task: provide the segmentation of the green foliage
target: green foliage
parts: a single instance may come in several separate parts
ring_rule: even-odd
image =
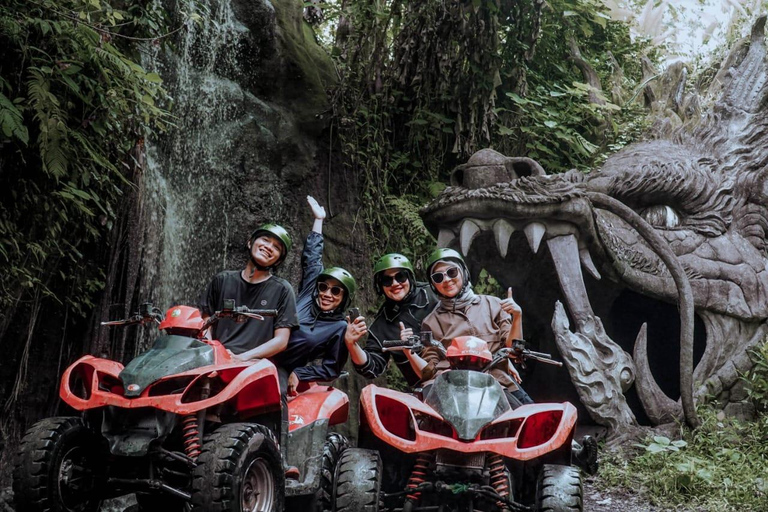
[[[746,423],[725,417],[722,411],[700,408],[701,427],[694,432],[683,430],[683,440],[672,441],[662,436],[656,436],[638,446],[643,451],[628,458],[626,453],[606,455],[601,464],[600,481],[602,486],[640,489],[647,494],[653,504],[668,509],[678,507],[690,510],[725,511],[750,510],[768,510],[768,444],[764,442],[768,436],[768,417],[764,416],[753,422]]]
[[[7,310],[35,295],[36,289],[81,314],[91,307],[94,294],[102,287],[104,275],[93,261],[115,221],[117,205],[125,187],[130,184],[131,154],[140,155],[144,138],[156,130],[163,130],[169,114],[161,105],[167,99],[159,75],[146,71],[139,63],[139,45],[159,41],[167,29],[163,11],[151,1],[125,3],[102,0],[8,0],[0,8],[0,128],[4,138],[0,147],[0,260],[4,269],[0,276],[0,308]]]
[[[768,342],[765,342],[752,352],[752,357],[753,367],[742,379],[745,383],[748,396],[759,413],[768,414]]]
[[[527,79],[526,88],[510,87],[505,79],[498,104],[497,147],[505,154],[526,156],[536,159],[550,174],[574,168],[588,170],[600,164],[606,156],[638,138],[646,127],[644,107],[632,100],[631,92],[643,81],[639,63],[642,56],[651,50],[642,42],[631,42],[627,24],[610,21],[603,3],[597,0],[551,0],[543,13],[541,36],[535,47],[535,57],[528,62],[526,72]],[[600,89],[588,84],[571,56],[570,38],[578,45],[582,59],[597,73]],[[514,42],[505,46],[504,55],[514,54],[523,50]]]
[[[321,40],[335,58],[341,79],[333,97],[334,119],[346,163],[362,181],[365,218],[373,228],[374,253],[390,250],[415,254],[434,243],[424,230],[409,221],[407,235],[403,229],[401,213],[406,200],[411,210],[426,203],[440,191],[436,184],[446,182],[453,167],[481,148],[492,147],[508,155],[533,157],[551,173],[573,168],[588,169],[597,165],[609,154],[635,139],[645,127],[643,106],[628,100],[641,79],[640,59],[646,47],[630,40],[628,25],[610,21],[600,0],[552,0],[545,3],[534,0],[464,0],[449,2],[426,0],[421,2],[348,0],[323,3],[326,22],[319,30]],[[588,85],[576,63],[568,58],[570,38],[577,43],[584,61],[594,69],[600,88]],[[387,198],[394,196],[401,200],[395,203]]]
[[[488,272],[484,269],[482,269],[478,276],[477,282],[473,282],[473,291],[478,294],[488,295],[505,298],[507,296],[505,291],[501,287],[497,280]]]
[[[642,444],[638,444],[635,446],[642,448],[651,453],[658,453],[666,451],[677,452],[682,448],[687,447],[687,442],[683,440],[678,440],[672,441],[668,438],[664,436],[654,436],[650,442],[646,445]]]

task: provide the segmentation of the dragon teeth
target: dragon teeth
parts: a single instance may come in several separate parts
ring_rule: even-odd
[[[583,247],[584,248],[579,248],[579,256],[582,266],[591,276],[597,280],[601,280],[601,275],[597,269],[595,265],[587,248]]]
[[[467,256],[472,242],[482,228],[474,221],[469,219],[463,221],[460,230],[460,243],[461,251],[464,256]]]
[[[538,252],[542,238],[546,232],[546,227],[543,223],[537,222],[532,222],[525,226],[524,231],[527,238],[530,246],[534,254]]]
[[[503,219],[499,219],[494,222],[493,227],[494,236],[500,255],[505,259],[508,251],[510,238],[515,229],[510,223]]]
[[[443,248],[447,247],[455,240],[456,236],[452,230],[443,228],[439,231],[437,243],[438,247]]]

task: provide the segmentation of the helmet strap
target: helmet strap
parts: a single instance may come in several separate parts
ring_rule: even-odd
[[[274,266],[264,266],[258,263],[252,255],[251,254],[250,259],[250,260],[253,265],[253,267],[250,273],[250,277],[252,277],[256,270],[263,271],[267,271],[275,267]]]

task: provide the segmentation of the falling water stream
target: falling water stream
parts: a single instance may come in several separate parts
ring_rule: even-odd
[[[173,125],[163,137],[147,144],[147,170],[143,181],[148,231],[142,259],[143,274],[140,294],[164,309],[174,304],[194,302],[203,286],[212,275],[226,267],[229,233],[229,199],[233,183],[226,179],[229,170],[237,165],[232,156],[232,140],[243,120],[242,92],[237,84],[221,76],[234,76],[239,72],[237,58],[238,39],[248,30],[235,19],[229,0],[207,1],[183,0],[176,8],[178,12],[199,14],[200,22],[191,23],[174,51],[158,51],[144,64],[160,74],[172,98]]]

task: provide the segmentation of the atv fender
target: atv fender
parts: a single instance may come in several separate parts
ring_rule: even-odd
[[[576,422],[577,412],[574,406],[568,402],[525,405],[503,414],[484,427],[473,442],[464,442],[454,438],[451,434],[443,434],[421,428],[415,417],[431,417],[434,421],[446,424],[438,412],[411,395],[379,387],[372,384],[365,387],[361,393],[361,419],[370,429],[373,434],[386,443],[406,453],[415,453],[441,449],[448,449],[463,453],[492,452],[514,459],[524,461],[533,459],[557,449],[568,442]],[[448,431],[453,430],[447,425]]]
[[[78,411],[83,411],[108,406],[130,409],[149,407],[181,415],[187,415],[228,402],[241,417],[247,417],[259,413],[280,409],[280,394],[277,370],[269,360],[264,359],[252,363],[236,361],[202,367],[166,377],[151,384],[137,398],[126,398],[123,394],[123,385],[118,376],[123,367],[120,363],[91,356],[84,356],[71,365],[62,375],[60,393],[61,399]],[[205,379],[212,383],[210,397],[200,400],[194,392],[201,387]],[[169,392],[164,384],[181,382],[183,391]]]
[[[349,408],[349,400],[346,393],[329,386],[311,385],[308,389],[297,396],[289,400],[288,405],[290,426],[288,430],[292,432],[313,422],[320,420],[327,419],[330,426],[346,422]]]

